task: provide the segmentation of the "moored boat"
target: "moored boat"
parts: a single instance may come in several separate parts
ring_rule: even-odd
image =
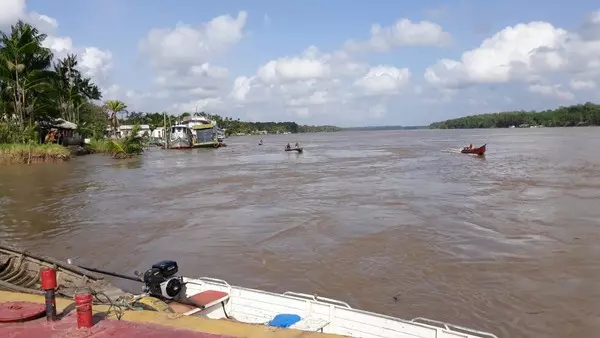
[[[484,145],[478,148],[474,148],[470,149],[471,148],[466,147],[461,150],[461,153],[468,154],[475,154],[481,156],[485,154],[486,150],[486,144],[484,144]]]
[[[175,125],[171,127],[169,143],[169,149],[188,149],[192,148],[192,133],[189,127],[185,125]]]
[[[72,298],[77,289],[86,288],[103,293],[114,301],[131,295],[114,286],[106,280],[99,274],[81,268],[77,266],[61,262],[53,258],[35,254],[6,245],[0,245],[0,290],[36,294],[42,294],[40,280],[40,270],[47,267],[56,269],[57,283],[57,288],[56,292],[58,296]]]
[[[182,315],[214,319],[231,320],[246,323],[342,335],[351,337],[384,338],[410,337],[417,338],[470,338],[497,337],[493,334],[424,318],[417,318],[406,320],[353,308],[345,302],[338,300],[289,291],[281,294],[231,285],[224,280],[207,277],[194,278],[180,277],[176,275],[178,270],[177,263],[172,261],[164,261],[154,265],[143,274],[138,274],[144,282],[144,290],[147,294],[163,299],[169,306],[171,310]]]
[[[203,148],[220,147],[221,143],[218,138],[217,127],[211,123],[206,124],[197,124],[192,127],[193,135],[193,148]]]

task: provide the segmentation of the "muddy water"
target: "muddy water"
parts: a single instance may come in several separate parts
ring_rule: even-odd
[[[232,283],[275,291],[292,290],[342,299],[357,307],[407,318],[423,316],[489,331],[505,337],[594,337],[600,328],[600,128],[565,129],[350,132],[311,135],[265,136],[265,145],[257,146],[258,137],[229,138],[229,148],[199,151],[149,151],[140,158],[120,162],[101,156],[85,156],[63,164],[0,168],[0,239],[63,259],[74,258],[82,264],[127,273],[163,259],[178,260],[183,275],[220,277]],[[455,148],[471,142],[490,144],[486,158],[458,154]],[[284,153],[283,144],[298,139],[305,148],[304,154]]]

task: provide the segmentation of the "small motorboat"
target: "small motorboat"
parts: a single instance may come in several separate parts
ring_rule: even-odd
[[[406,320],[353,308],[343,301],[307,294],[294,292],[276,293],[232,285],[223,280],[209,277],[189,278],[177,275],[178,267],[175,261],[163,261],[155,264],[144,273],[135,272],[144,282],[143,290],[146,297],[150,296],[162,299],[168,306],[168,311],[182,315],[221,320],[231,320],[242,323],[333,334],[351,337],[386,338],[408,337],[419,338],[439,337],[450,338],[498,338],[493,334],[420,317],[410,320]]]
[[[471,148],[466,147],[461,150],[461,153],[466,154],[475,154],[481,156],[482,156],[485,154],[486,150],[486,144],[484,144],[484,145],[478,148]]]
[[[303,148],[285,148],[285,151],[295,151],[299,153],[302,153],[303,152]]]

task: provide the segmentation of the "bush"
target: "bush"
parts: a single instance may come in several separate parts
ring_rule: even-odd
[[[132,130],[131,135],[124,138],[116,140],[112,139],[96,140],[92,140],[89,145],[90,151],[97,153],[106,153],[116,158],[126,158],[141,154],[144,148],[144,141],[142,137],[136,136],[140,130],[140,128],[137,124]]]

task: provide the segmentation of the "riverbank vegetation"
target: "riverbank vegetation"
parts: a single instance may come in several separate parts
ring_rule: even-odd
[[[518,127],[533,126],[556,127],[585,126],[600,126],[600,104],[588,103],[557,108],[557,109],[541,111],[512,111],[469,116],[432,123],[429,127],[433,129],[458,129],[481,128],[507,128],[513,126]]]
[[[56,144],[40,144],[31,143],[27,144],[0,144],[0,164],[27,164],[43,162],[53,162],[69,160],[71,156],[71,153],[69,149]]]
[[[172,115],[168,113],[161,113],[129,112],[127,116],[119,121],[123,124],[143,124],[150,125],[151,129],[164,125],[165,116],[168,124],[171,125],[188,117],[204,117],[216,122],[219,127],[226,130],[226,135],[247,134],[254,134],[262,131],[266,131],[270,134],[287,133],[300,133],[329,132],[338,131],[342,129],[334,126],[318,126],[300,125],[295,122],[249,122],[243,121],[229,117],[224,117],[220,115],[203,112],[195,113],[184,113],[180,115]]]
[[[102,139],[92,139],[87,146],[90,152],[107,154],[119,159],[128,158],[142,153],[145,145],[143,137],[138,136],[140,129],[140,125],[135,125],[129,135],[123,138],[119,139],[108,138]]]
[[[19,21],[7,32],[0,32],[0,143],[2,147],[0,163],[30,163],[44,161],[57,161],[70,159],[69,150],[56,144],[42,144],[48,130],[60,120],[69,121],[78,125],[78,134],[84,136],[101,135],[106,127],[106,114],[91,102],[101,98],[101,94],[97,86],[79,71],[76,55],[68,55],[62,59],[55,60],[51,51],[43,46],[46,36],[29,24]]]

